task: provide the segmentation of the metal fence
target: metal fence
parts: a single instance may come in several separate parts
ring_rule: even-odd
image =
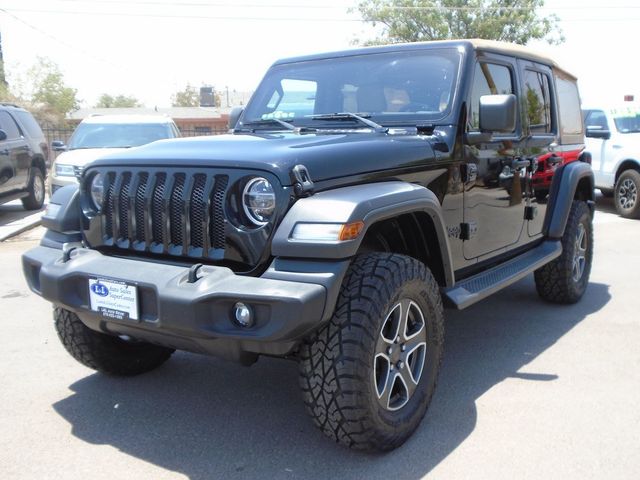
[[[67,144],[74,130],[73,128],[44,128],[43,131],[47,140],[48,145],[51,145],[51,141],[61,141]],[[213,135],[218,135],[227,133],[227,129],[222,128],[218,129],[206,129],[197,128],[193,129],[180,129],[182,137],[191,137]]]
[[[48,146],[49,144],[50,146],[52,141],[61,141],[67,144],[72,133],[73,133],[74,129],[70,128],[43,128],[43,132],[46,138]]]

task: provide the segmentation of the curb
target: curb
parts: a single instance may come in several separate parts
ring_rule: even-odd
[[[24,224],[8,233],[9,234],[0,235],[0,242],[3,242],[22,233],[35,227],[41,224],[41,216],[37,216],[39,217],[29,222]]]

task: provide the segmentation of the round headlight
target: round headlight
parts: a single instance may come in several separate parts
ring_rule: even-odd
[[[98,173],[91,178],[90,191],[91,197],[93,202],[96,209],[100,210],[102,206],[104,198],[104,178],[102,174]]]
[[[251,180],[245,186],[242,197],[243,206],[245,213],[251,222],[259,226],[265,225],[270,219],[275,209],[276,201],[274,190],[269,181],[264,178],[259,177]]]

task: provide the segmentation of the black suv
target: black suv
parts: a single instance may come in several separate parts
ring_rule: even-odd
[[[160,142],[98,160],[85,168],[79,187],[64,187],[52,197],[53,209],[42,220],[48,230],[39,246],[23,255],[24,271],[31,290],[53,302],[55,325],[65,349],[82,364],[111,375],[135,375],[160,366],[177,349],[226,357],[251,365],[263,354],[298,360],[303,398],[317,425],[333,440],[358,449],[387,450],[401,445],[418,426],[433,395],[443,353],[444,305],[462,310],[533,272],[539,296],[554,303],[577,303],[587,288],[592,258],[593,177],[587,152],[574,162],[561,165],[560,152],[584,149],[579,96],[575,79],[546,57],[509,44],[466,40],[377,47],[277,61],[270,69],[245,109],[233,112],[230,135]],[[533,177],[540,156],[554,169],[547,195],[535,191]]]
[[[20,198],[26,210],[36,210],[42,207],[45,196],[45,180],[49,165],[49,149],[44,135],[38,124],[31,114],[24,109],[12,104],[0,104],[0,204]]]

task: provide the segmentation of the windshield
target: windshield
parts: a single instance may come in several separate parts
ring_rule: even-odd
[[[139,146],[158,140],[172,137],[170,128],[168,124],[113,124],[81,123],[76,129],[70,139],[68,147],[70,150],[84,148],[119,148]]]
[[[380,124],[403,123],[444,118],[451,106],[461,55],[456,49],[431,49],[420,51],[382,53],[301,62],[278,65],[270,69],[254,95],[244,114],[242,124],[275,118],[297,125],[321,126],[322,118],[314,120],[311,116],[317,115],[348,112],[367,117]]]
[[[611,114],[612,114],[616,128],[621,133],[640,133],[640,107],[626,107],[620,109],[612,110]]]

